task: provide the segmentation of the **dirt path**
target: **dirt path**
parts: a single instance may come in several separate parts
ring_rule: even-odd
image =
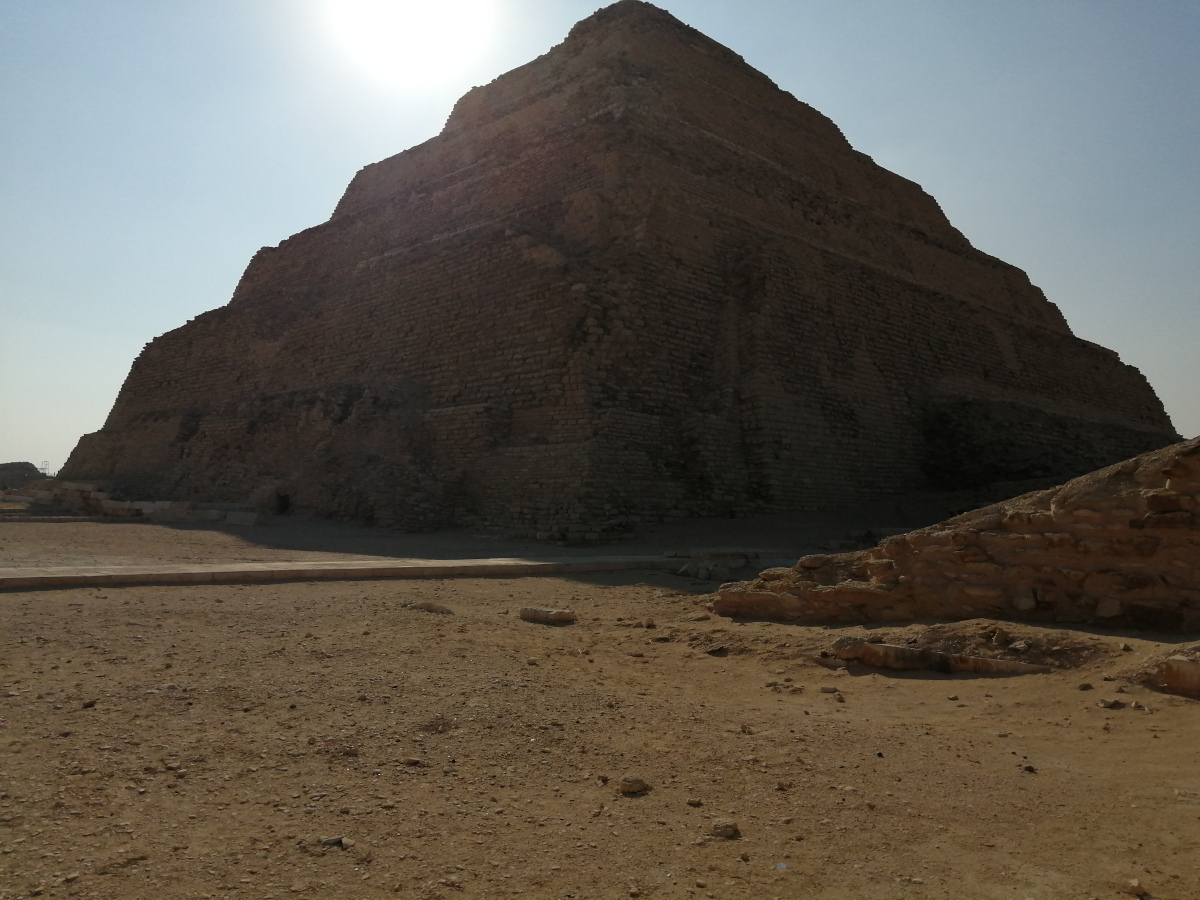
[[[1081,662],[1079,668],[1011,679],[831,672],[811,660],[842,631],[706,619],[689,582],[666,575],[640,585],[614,577],[590,580],[536,579],[91,589],[0,594],[0,897],[160,898],[590,897],[837,898],[1116,898],[1132,878],[1156,899],[1200,897],[1200,705],[1122,682],[1144,657],[1171,650],[1145,638],[1020,629],[1049,655]],[[524,604],[575,607],[579,624],[553,629],[521,622],[514,613]],[[614,787],[626,773],[640,773],[653,789],[625,798]],[[715,819],[737,820],[739,840],[707,836]],[[946,638],[965,639],[990,627],[980,620],[952,627]],[[431,599],[455,610],[443,616],[404,607]],[[897,640],[929,633],[916,625],[888,632]],[[1100,697],[1127,701],[1123,709],[1098,709]]]

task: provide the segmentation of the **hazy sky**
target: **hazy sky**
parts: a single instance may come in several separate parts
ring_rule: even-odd
[[[449,40],[436,20],[393,34],[386,19],[360,31],[316,0],[0,0],[0,458],[61,466],[80,435],[101,427],[132,361],[147,341],[226,301],[254,251],[326,219],[357,169],[436,135],[458,95],[546,51],[600,4],[595,0],[472,0],[425,0],[418,4],[359,1],[359,6],[453,12],[461,40]],[[1063,311],[1076,334],[1114,349],[1146,374],[1185,437],[1200,432],[1200,3],[1192,0],[663,0],[658,4],[739,53],[786,89],[831,117],[858,149],[926,188],[976,247],[1023,268]],[[396,48],[390,59],[424,63],[428,79],[379,68],[379,46]]]

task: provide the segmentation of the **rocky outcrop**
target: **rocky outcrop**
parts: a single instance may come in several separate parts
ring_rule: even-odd
[[[46,477],[32,462],[11,462],[0,464],[0,490],[10,490],[19,488]]]
[[[852,623],[938,618],[1008,617],[1043,622],[1077,622],[1170,630],[1200,630],[1200,442],[1198,438],[1116,464],[1052,488],[964,514],[937,525],[884,540],[872,550],[837,555],[804,557],[794,567],[765,570],[756,581],[723,585],[712,608],[722,615],[807,622]]]
[[[829,119],[773,84],[734,53],[648,3],[622,0],[582,22],[551,52],[462,97],[438,137],[358,172],[329,220],[253,257],[230,302],[151,342],[138,357],[102,430],[82,438],[61,475],[102,485],[117,499],[203,500],[318,513],[410,529],[485,523],[552,540],[620,538],[642,521],[832,507],[932,484],[956,488],[998,480],[1065,478],[1179,439],[1145,378],[1110,352],[1073,336],[1062,316],[1023,272],[974,248],[921,188],[856,151]]]

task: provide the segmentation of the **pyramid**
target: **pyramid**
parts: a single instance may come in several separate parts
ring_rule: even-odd
[[[103,483],[124,497],[239,502],[411,529],[482,523],[548,539],[594,540],[627,534],[638,522],[836,506],[922,486],[960,487],[1023,478],[1069,477],[1179,440],[1142,374],[1108,350],[1073,336],[1058,309],[1016,268],[973,248],[923,189],[853,149],[832,121],[779,88],[735,53],[648,3],[622,0],[579,23],[548,53],[461,97],[439,136],[358,172],[328,221],[255,254],[229,302],[152,341],[136,359],[102,431],[83,436],[61,475]]]

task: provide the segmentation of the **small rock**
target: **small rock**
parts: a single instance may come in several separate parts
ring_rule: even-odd
[[[839,689],[837,687],[830,685],[824,685],[819,688],[821,693],[831,694],[835,694],[839,693]]]
[[[736,821],[725,819],[718,819],[713,822],[709,830],[711,836],[729,839],[736,839],[741,837],[739,826]]]
[[[694,807],[699,807],[703,805],[703,801],[698,798],[688,798],[686,801],[687,805]]]
[[[573,610],[567,609],[555,609],[531,607],[522,607],[519,611],[519,617],[524,621],[540,624],[556,625],[573,624],[576,620],[576,616]]]
[[[1101,708],[1110,709],[1120,709],[1124,707],[1124,705],[1121,701],[1113,699],[1102,699],[1097,702],[1097,706]]]
[[[946,698],[951,701],[957,701],[959,700],[959,696],[957,695],[950,695]]]
[[[536,659],[531,657],[526,660],[527,665],[532,666],[537,666],[538,662]]]
[[[432,601],[422,601],[411,604],[410,608],[416,610],[424,611],[437,614],[454,614],[450,608]]]
[[[1024,593],[1013,600],[1013,605],[1016,610],[1023,612],[1029,612],[1036,608],[1037,604],[1036,599],[1027,593]]]
[[[1132,645],[1126,642],[1122,642],[1120,646],[1120,650],[1126,652],[1131,652],[1133,649]]]
[[[1022,766],[1022,770],[1027,773],[1036,774],[1038,770],[1034,765],[1027,764]]]
[[[400,759],[400,764],[408,766],[419,766],[423,764],[421,758],[409,756],[410,757],[404,757]]]
[[[650,789],[650,786],[641,775],[631,774],[623,776],[617,788],[622,794],[631,795],[643,793]]]
[[[739,858],[744,862],[750,862],[750,854],[747,852],[742,852]]]
[[[1088,691],[1093,690],[1093,684],[1085,682],[1078,685],[1077,689],[1081,691]]]
[[[1023,652],[1030,649],[1030,644],[1026,641],[1021,640],[1013,642],[1010,646],[1010,649],[1017,652]]]
[[[82,705],[82,709],[90,709],[96,706],[97,701],[96,699],[85,701]]]
[[[707,888],[707,882],[701,879],[697,879],[695,882],[695,886],[698,888]]]

